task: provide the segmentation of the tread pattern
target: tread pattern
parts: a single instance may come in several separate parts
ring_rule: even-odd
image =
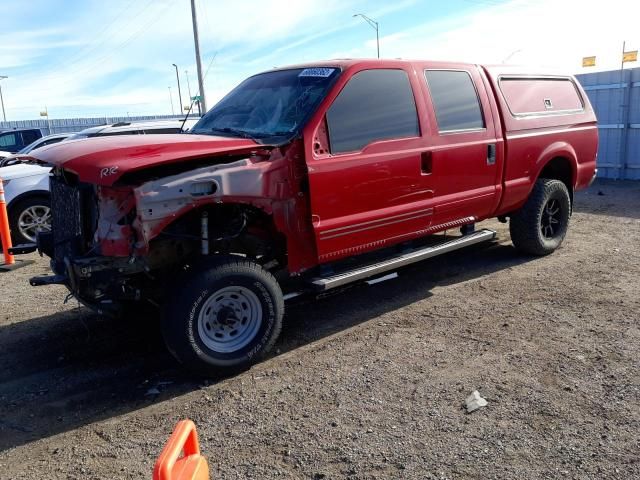
[[[566,186],[562,181],[553,179],[538,179],[530,195],[525,204],[521,209],[511,216],[509,226],[512,242],[516,248],[523,253],[540,256],[547,255],[551,253],[560,246],[567,232],[570,214],[571,204],[569,193]],[[562,233],[554,239],[545,239],[540,230],[540,223],[544,207],[551,196],[561,201],[563,214],[562,225]]]
[[[166,307],[163,317],[162,330],[166,345],[175,358],[191,369],[209,374],[216,369],[228,373],[246,368],[260,359],[272,349],[281,332],[284,309],[284,301],[281,289],[275,277],[256,263],[234,255],[222,255],[204,259],[200,264],[188,269],[176,280],[173,294]],[[186,332],[186,325],[193,313],[195,299],[204,291],[217,283],[223,282],[234,276],[239,276],[255,282],[260,282],[269,294],[270,299],[274,302],[275,319],[266,341],[255,355],[239,355],[235,358],[218,359],[211,357],[205,359],[194,350],[193,345]]]

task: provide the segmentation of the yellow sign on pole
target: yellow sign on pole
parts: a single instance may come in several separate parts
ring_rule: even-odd
[[[638,60],[638,50],[634,50],[636,51],[629,51],[623,52],[623,63],[632,62],[634,62]]]
[[[584,67],[588,67],[595,66],[596,64],[596,56],[590,56],[588,57],[583,57],[582,62],[582,66]]]

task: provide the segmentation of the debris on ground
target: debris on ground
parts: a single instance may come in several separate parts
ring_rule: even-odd
[[[487,400],[480,396],[479,391],[475,390],[466,398],[465,402],[467,413],[471,413],[479,409],[484,407],[488,404]]]

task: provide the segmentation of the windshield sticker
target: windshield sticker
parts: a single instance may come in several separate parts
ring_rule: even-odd
[[[334,68],[315,67],[317,68],[307,68],[300,72],[299,77],[320,77],[325,78],[330,76],[335,70]]]

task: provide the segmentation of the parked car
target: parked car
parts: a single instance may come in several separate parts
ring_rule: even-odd
[[[0,167],[8,166],[9,165],[20,163],[20,159],[25,157],[29,153],[38,148],[57,143],[65,139],[71,135],[71,133],[57,133],[42,137],[23,148],[15,154],[11,154],[0,160]]]
[[[529,255],[548,255],[560,246],[568,229],[574,191],[588,187],[594,178],[598,140],[596,118],[583,89],[571,75],[549,75],[523,69],[442,62],[387,60],[344,60],[276,69],[248,78],[198,121],[189,135],[135,136],[61,143],[38,151],[33,156],[55,166],[51,178],[53,230],[39,233],[36,246],[51,258],[54,275],[31,278],[32,285],[64,284],[81,302],[101,312],[126,312],[129,305],[144,301],[163,308],[161,327],[168,349],[182,364],[206,372],[228,372],[251,365],[272,348],[281,330],[285,299],[305,291],[320,292],[398,269],[404,265],[495,238],[495,231],[474,228],[477,222],[493,217],[510,222],[511,241],[518,250]]]
[[[148,122],[139,122],[135,123],[121,122],[114,124],[91,127],[72,135],[69,140],[102,136],[110,136],[140,134],[161,134],[180,133],[188,130],[197,122],[198,118],[189,118],[185,123],[183,119],[177,120],[163,120]]]
[[[40,231],[49,231],[51,219],[50,209],[49,178],[50,167],[23,162],[38,149],[60,141],[66,136],[64,141],[79,140],[84,138],[120,135],[157,134],[176,133],[181,131],[182,120],[129,123],[120,123],[108,126],[91,127],[75,134],[58,134],[42,138],[37,141],[45,143],[38,145],[30,145],[24,149],[30,149],[28,155],[21,153],[3,159],[9,163],[18,163],[0,169],[0,176],[5,182],[5,194],[7,203],[13,242],[17,244],[35,242],[36,233]],[[197,120],[193,119],[186,122],[185,130]]]
[[[42,132],[38,129],[0,129],[0,159],[17,152],[26,146],[32,143],[42,137]]]

